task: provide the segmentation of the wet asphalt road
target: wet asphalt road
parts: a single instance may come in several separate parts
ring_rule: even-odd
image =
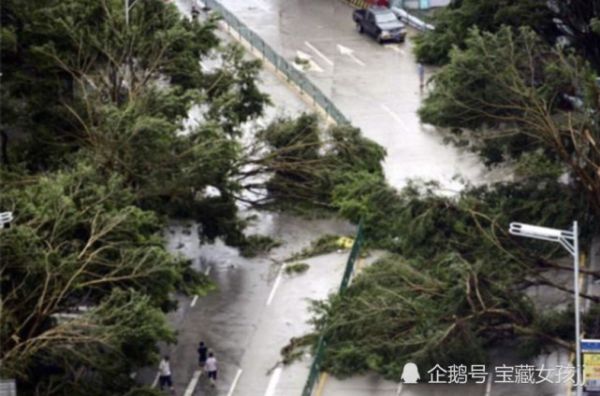
[[[249,234],[260,233],[283,242],[282,246],[273,250],[271,254],[252,259],[241,258],[237,250],[226,246],[218,241],[214,244],[201,244],[195,225],[189,222],[174,222],[165,233],[169,250],[180,253],[192,260],[196,270],[207,273],[217,288],[206,296],[190,297],[176,296],[180,307],[169,315],[169,321],[178,333],[176,345],[161,345],[161,353],[170,355],[176,394],[188,396],[196,395],[261,396],[271,387],[271,395],[282,394],[279,389],[286,389],[285,394],[300,394],[306,379],[310,357],[289,368],[276,370],[281,359],[280,351],[292,337],[306,334],[310,329],[309,299],[323,299],[338,287],[347,258],[347,252],[334,253],[305,261],[312,266],[303,275],[289,276],[281,272],[283,260],[303,248],[323,234],[353,235],[355,228],[345,222],[337,220],[308,220],[275,213],[261,212],[248,230]],[[266,109],[265,116],[253,123],[259,127],[279,116],[293,116],[311,109],[288,85],[269,71],[263,70],[260,75],[260,88],[271,96],[274,105]],[[216,388],[211,387],[204,376],[199,376],[196,348],[200,340],[204,340],[219,360],[219,377]],[[137,373],[139,382],[156,385],[157,371],[155,367],[149,367]],[[190,0],[177,0],[176,4],[185,15],[190,12]],[[187,125],[193,125],[198,112],[193,110]],[[220,31],[219,35],[226,43],[232,41],[226,33]],[[210,67],[211,61],[205,61],[202,67]]]
[[[169,315],[171,322],[178,331],[177,345],[163,346],[162,351],[171,356],[175,386],[178,395],[223,395],[232,396],[299,395],[306,380],[310,356],[288,368],[283,368],[279,363],[281,359],[280,351],[293,336],[301,336],[310,331],[309,299],[322,299],[337,289],[347,258],[347,251],[337,252],[301,261],[311,265],[306,273],[299,275],[287,275],[282,270],[282,262],[293,253],[299,251],[321,234],[353,234],[354,228],[346,223],[335,220],[305,220],[290,216],[264,212],[259,215],[258,226],[250,228],[248,232],[269,235],[284,243],[266,256],[250,259],[242,258],[236,250],[220,243],[200,245],[195,225],[175,221],[168,230],[169,249],[179,252],[194,261],[194,268],[209,275],[218,288],[203,298],[180,298],[179,310]],[[198,369],[196,347],[200,340],[204,340],[219,360],[220,372],[216,388],[212,388],[203,376],[195,384],[193,380]],[[147,381],[151,380],[156,370],[150,369],[146,374]]]
[[[370,39],[355,32],[351,17],[351,8],[336,0],[222,0],[225,5],[279,52],[291,61],[298,57],[310,60],[310,66],[305,72],[356,126],[360,127],[365,135],[375,140],[387,149],[388,155],[385,163],[386,177],[392,185],[402,188],[410,178],[435,179],[450,193],[460,189],[465,182],[478,183],[504,177],[503,172],[491,173],[484,169],[475,155],[444,144],[440,132],[420,123],[416,112],[425,93],[420,91],[414,58],[412,54],[410,36],[406,43],[381,46]],[[489,380],[483,385],[405,385],[399,388],[397,384],[372,376],[350,378],[343,381],[331,379],[325,383],[322,395],[378,395],[427,396],[447,395],[484,396],[525,395],[554,396],[568,394],[563,384],[528,385],[496,384]],[[513,358],[514,353],[510,352],[506,356],[498,355],[493,365],[534,363],[536,367],[568,364],[568,355],[563,352],[539,357],[536,362],[523,362]],[[299,394],[299,387],[271,386],[272,376],[266,390],[260,394],[259,387],[243,386],[233,394],[246,395],[263,394],[267,396]],[[296,375],[305,375],[306,361],[291,367],[284,378],[289,382],[295,382],[293,368],[300,368]],[[269,326],[276,318],[267,316],[264,322]]]
[[[180,252],[193,260],[196,269],[207,273],[216,282],[217,290],[205,297],[192,298],[179,297],[180,308],[169,316],[178,333],[178,343],[173,346],[162,346],[162,351],[171,355],[177,395],[295,396],[300,394],[308,372],[309,356],[289,367],[281,368],[279,351],[291,337],[305,334],[309,329],[308,298],[321,299],[337,289],[348,252],[336,253],[305,261],[312,265],[306,274],[292,277],[281,274],[281,261],[324,233],[353,234],[353,228],[343,222],[326,220],[308,221],[285,215],[261,213],[252,232],[263,233],[285,241],[284,245],[268,256],[250,260],[240,257],[237,251],[221,244],[200,245],[195,228],[178,223],[172,224],[168,236],[170,249]],[[437,179],[448,190],[460,189],[462,182],[453,178],[457,174],[472,182],[483,181],[485,172],[474,156],[444,145],[435,131],[420,124],[415,113],[421,99],[414,61],[410,52],[410,42],[382,47],[355,32],[349,18],[350,8],[335,0],[224,0],[225,4],[287,58],[293,60],[300,51],[310,55],[315,65],[306,73],[364,133],[386,147],[389,155],[385,164],[388,181],[400,188],[410,178]],[[398,391],[397,384],[374,377],[356,377],[345,381],[330,379],[325,387],[323,395],[378,395],[429,396],[445,395],[486,396],[515,395],[563,395],[563,389],[557,390],[475,386],[406,386]],[[270,72],[262,72],[262,88],[272,95],[275,106],[269,109],[263,122],[281,114],[293,115],[310,108]],[[220,364],[220,377],[216,388],[211,388],[203,376],[199,377],[196,363],[196,344],[203,339],[216,354]],[[139,374],[141,381],[153,382],[157,370],[150,368]],[[189,9],[189,0],[177,0],[184,13]]]
[[[310,60],[311,66],[305,73],[340,109],[367,136],[385,147],[388,154],[384,165],[388,181],[395,187],[403,187],[409,179],[437,180],[450,192],[460,189],[463,183],[455,177],[476,183],[504,177],[503,172],[488,173],[474,154],[444,144],[442,135],[432,127],[421,124],[416,113],[424,94],[420,91],[416,65],[412,51],[412,40],[409,36],[405,43],[380,45],[368,36],[358,34],[351,17],[352,8],[338,0],[222,0],[223,4],[288,60],[292,62],[298,57]]]

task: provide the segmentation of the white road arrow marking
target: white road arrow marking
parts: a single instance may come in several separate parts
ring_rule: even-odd
[[[385,47],[403,55],[405,55],[405,51],[397,46],[398,45],[386,45]]]
[[[323,70],[316,62],[312,60],[312,56],[306,53],[299,50],[297,50],[297,57],[301,60],[307,62],[309,66],[309,70],[311,70],[322,73],[324,71]]]
[[[312,56],[306,53],[299,50],[297,50],[297,55],[300,59],[308,61],[312,59]]]
[[[331,66],[335,65],[334,64],[333,61],[332,61],[328,58],[315,47],[310,43],[307,41],[305,41],[305,45],[309,48],[318,56],[324,61]]]
[[[354,55],[354,50],[353,50],[349,48],[338,44],[337,47],[339,51],[342,55],[346,55],[356,62],[358,64],[365,67],[365,63],[359,59]]]

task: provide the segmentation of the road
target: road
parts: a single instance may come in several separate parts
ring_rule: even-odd
[[[323,299],[337,288],[348,252],[335,253],[307,260],[310,270],[301,276],[287,276],[282,271],[282,260],[324,233],[352,234],[354,229],[344,222],[329,220],[305,220],[273,213],[261,213],[250,232],[269,235],[283,241],[284,245],[266,256],[253,259],[241,258],[236,250],[221,244],[201,245],[194,224],[173,223],[168,234],[169,248],[193,260],[195,268],[208,274],[217,286],[217,290],[205,297],[178,297],[179,309],[168,317],[178,332],[178,344],[171,346],[161,345],[161,352],[171,354],[177,395],[276,396],[299,396],[306,377],[311,356],[305,356],[300,362],[284,368],[278,365],[281,349],[291,337],[305,334],[310,328],[309,299]],[[334,0],[251,0],[247,2],[224,0],[228,6],[290,61],[297,56],[310,58],[311,69],[306,73],[365,134],[386,147],[388,155],[385,165],[387,178],[395,187],[402,187],[411,178],[436,179],[449,191],[460,189],[463,183],[453,177],[457,174],[468,181],[479,182],[490,177],[474,156],[445,145],[435,130],[420,124],[415,113],[422,99],[409,43],[382,47],[354,32],[350,19],[339,15],[349,14],[349,8]],[[374,377],[356,377],[346,381],[331,379],[326,383],[323,395],[363,396],[368,395],[436,396],[441,395],[490,396],[513,395],[563,395],[563,388],[537,386],[533,389],[507,386],[404,386],[398,394],[397,384]],[[262,71],[261,88],[272,96],[276,105],[268,109],[262,124],[281,114],[293,115],[311,109],[270,72]],[[211,388],[196,366],[196,344],[203,339],[215,353],[220,363],[220,377],[216,389]],[[151,383],[156,379],[156,368],[149,368],[137,374],[142,382]],[[184,13],[189,12],[190,0],[177,0],[177,4]],[[561,363],[566,356],[549,357]]]
[[[381,46],[369,37],[357,34],[351,18],[351,8],[341,1],[335,0],[225,0],[221,2],[290,62],[297,57],[309,59],[312,66],[305,73],[316,84],[365,135],[385,147],[388,154],[384,165],[387,179],[391,185],[401,188],[411,179],[437,180],[449,192],[458,191],[464,184],[460,179],[474,183],[492,180],[504,176],[502,172],[490,174],[482,165],[474,154],[445,144],[440,132],[429,126],[421,124],[416,112],[424,95],[420,92],[416,64],[411,50],[412,44],[410,36],[406,43]]]
[[[364,134],[385,147],[388,153],[384,166],[387,180],[395,187],[401,188],[411,179],[437,180],[445,192],[453,193],[461,189],[466,182],[475,183],[487,182],[506,177],[502,172],[488,172],[475,155],[445,144],[442,131],[436,131],[433,127],[421,124],[416,113],[425,92],[420,91],[415,61],[412,52],[411,36],[406,43],[381,46],[369,38],[356,33],[350,17],[351,8],[337,0],[222,0],[223,4],[273,47],[277,51],[291,62],[296,58],[307,60],[310,66],[305,73],[340,109]],[[369,396],[398,395],[405,396],[470,395],[492,396],[517,395],[555,396],[568,394],[565,385],[557,382],[533,385],[527,384],[502,384],[490,376],[484,385],[405,385],[399,388],[397,384],[372,376],[357,376],[347,380],[328,379],[321,395]],[[537,368],[569,366],[568,353],[557,352],[541,356],[531,363],[514,357],[518,350],[496,352],[489,372],[502,365],[532,364]],[[278,388],[267,395],[293,395],[285,390]]]
[[[325,233],[352,233],[354,228],[341,221],[313,221],[272,213],[261,213],[259,228],[250,228],[248,232],[269,235],[282,241],[283,245],[266,256],[250,259],[240,257],[237,250],[219,243],[201,245],[194,226],[188,227],[178,223],[172,224],[168,247],[194,260],[195,269],[208,274],[218,287],[216,291],[194,301],[194,297],[181,300],[180,309],[171,316],[171,322],[178,328],[178,344],[164,350],[177,358],[178,362],[174,364],[174,377],[178,395],[189,389],[188,396],[197,395],[257,396],[282,394],[268,392],[268,388],[291,389],[291,394],[299,394],[304,384],[310,358],[290,368],[283,369],[278,366],[281,348],[285,346],[291,337],[306,334],[310,329],[309,323],[308,299],[323,299],[338,286],[348,252],[334,253],[302,261],[310,265],[309,271],[301,275],[289,276],[283,272],[282,261],[308,244],[312,240]],[[202,339],[215,353],[220,363],[220,378],[216,389],[210,389],[203,377],[195,388],[192,382],[196,369],[196,345]]]
[[[293,336],[301,336],[310,331],[309,299],[323,299],[338,287],[347,258],[347,252],[334,253],[304,261],[310,265],[309,271],[301,275],[289,276],[282,272],[282,261],[324,234],[353,235],[355,228],[342,220],[308,220],[278,213],[260,212],[253,226],[248,229],[248,234],[261,233],[284,243],[267,255],[251,259],[242,258],[237,251],[218,242],[214,244],[200,244],[195,223],[173,222],[166,233],[169,250],[180,253],[193,261],[194,268],[207,274],[216,285],[216,290],[205,296],[177,297],[179,309],[169,314],[169,321],[178,334],[176,345],[160,345],[161,354],[170,354],[176,395],[273,396],[286,389],[285,394],[300,394],[305,382],[311,357],[307,355],[301,363],[287,369],[276,366],[281,359],[280,351]],[[293,116],[312,110],[305,102],[271,71],[261,70],[259,88],[271,96],[274,105],[266,108],[265,115],[254,124],[263,125],[279,116]],[[205,341],[218,358],[220,369],[217,387],[212,389],[198,372],[196,349],[199,340]],[[157,367],[148,367],[135,374],[141,383],[157,385]],[[177,0],[175,3],[185,15],[190,11],[190,0]],[[226,43],[232,41],[226,33],[218,32],[219,37]],[[187,125],[193,125],[196,114],[192,110]]]

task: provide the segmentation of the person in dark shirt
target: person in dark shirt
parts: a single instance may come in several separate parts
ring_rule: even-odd
[[[202,340],[199,344],[197,351],[198,353],[198,359],[199,365],[202,369],[204,367],[207,359],[208,349],[203,341]]]

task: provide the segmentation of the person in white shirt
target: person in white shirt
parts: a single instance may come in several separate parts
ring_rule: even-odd
[[[172,379],[171,374],[172,376],[169,360],[169,356],[164,356],[159,365],[159,381],[161,392],[166,384],[169,388],[169,389],[173,390]]]
[[[205,364],[205,370],[207,373],[208,378],[211,380],[211,383],[214,388],[217,379],[218,365],[217,359],[215,358],[213,353],[211,352],[210,352]]]

